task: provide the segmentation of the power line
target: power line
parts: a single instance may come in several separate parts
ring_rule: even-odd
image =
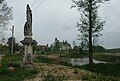
[[[32,6],[30,6],[34,8],[36,4],[39,3],[39,1],[41,1],[41,0],[38,0],[38,1],[35,0],[32,5]],[[36,1],[36,2],[35,1]]]
[[[45,0],[42,0],[42,1],[40,0],[40,1],[39,0],[35,3],[36,0],[35,0],[32,5],[33,6],[33,11],[35,11]],[[24,16],[22,16],[22,18],[19,20],[19,22],[17,22],[19,26],[22,23],[24,22]],[[36,4],[38,3],[38,6],[35,7]],[[40,1],[41,1],[41,2]],[[35,7],[35,8],[34,7]]]
[[[36,1],[37,0],[34,0],[33,4],[31,5],[34,5]]]
[[[17,22],[17,26],[18,25],[24,22],[24,14],[23,14],[19,21]],[[32,6],[36,4],[35,2],[37,1],[35,0],[34,1],[32,5]],[[38,1],[39,1],[40,0],[38,0]]]
[[[23,14],[22,17],[20,19],[16,24],[21,24],[19,23],[23,22],[24,18]]]
[[[43,0],[37,5],[39,6],[36,6],[33,10],[35,11],[45,0]]]

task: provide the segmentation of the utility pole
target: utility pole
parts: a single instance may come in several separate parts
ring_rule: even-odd
[[[14,34],[14,26],[12,26],[12,29],[10,29],[12,32],[12,41],[11,50],[11,54],[13,54],[13,42],[14,38],[13,40]]]

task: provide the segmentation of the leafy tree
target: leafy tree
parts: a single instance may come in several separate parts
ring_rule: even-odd
[[[97,45],[98,46],[93,46],[93,51],[96,52],[105,52],[106,49],[104,47]]]
[[[6,28],[7,30],[7,26],[10,20],[12,20],[13,16],[12,18],[12,7],[8,7],[7,2],[6,4],[5,0],[0,0],[0,39],[4,37],[4,32],[3,32]]]
[[[80,47],[81,46],[76,46],[78,45],[74,46],[73,50],[73,54],[80,54],[80,50],[81,52]]]
[[[12,16],[12,7],[8,7],[7,3],[3,0],[0,0],[0,29],[5,29],[9,22],[13,17]]]
[[[61,46],[59,41],[56,37],[55,39],[54,46],[53,47],[53,51],[56,51],[54,52],[59,51],[60,51],[60,48]]]
[[[10,47],[12,43],[12,37],[11,37],[9,38],[8,39],[7,43]],[[15,37],[13,37],[13,44],[15,44]]]
[[[55,43],[54,49],[55,51],[59,51],[60,49],[60,43],[58,39]]]
[[[103,30],[103,27],[105,23],[105,21],[101,21],[100,17],[98,15],[98,8],[100,7],[100,3],[104,3],[106,1],[110,1],[108,0],[79,0],[75,1],[77,0],[73,0],[71,1],[75,4],[70,8],[75,7],[77,7],[77,9],[80,13],[81,14],[80,21],[77,23],[78,31],[80,31],[80,35],[79,36],[82,41],[82,42],[84,45],[88,45],[87,47],[89,50],[89,63],[92,64],[93,64],[92,53],[93,55],[93,46],[92,48],[93,43],[93,39],[94,37],[98,37],[102,35],[102,34],[99,32]]]
[[[19,51],[19,44],[15,42],[15,37],[13,37],[13,52],[18,51]],[[9,46],[9,52],[11,50],[12,42],[12,37],[10,37],[7,42],[7,43]]]

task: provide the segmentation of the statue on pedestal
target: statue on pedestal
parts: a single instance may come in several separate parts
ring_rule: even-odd
[[[29,6],[28,4],[27,6],[27,10],[26,14],[27,18],[26,17],[27,21],[25,22],[24,29],[24,36],[25,36],[24,40],[21,41],[22,45],[23,43],[24,49],[24,55],[22,63],[22,66],[26,68],[27,67],[32,67],[33,65],[33,60],[32,56],[33,54],[33,50],[32,46],[34,43],[33,39],[32,38],[32,11]]]

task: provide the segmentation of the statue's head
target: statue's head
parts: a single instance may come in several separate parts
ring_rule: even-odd
[[[30,10],[31,11],[29,4],[27,4],[27,10]]]
[[[29,4],[27,4],[27,8],[29,8]]]

